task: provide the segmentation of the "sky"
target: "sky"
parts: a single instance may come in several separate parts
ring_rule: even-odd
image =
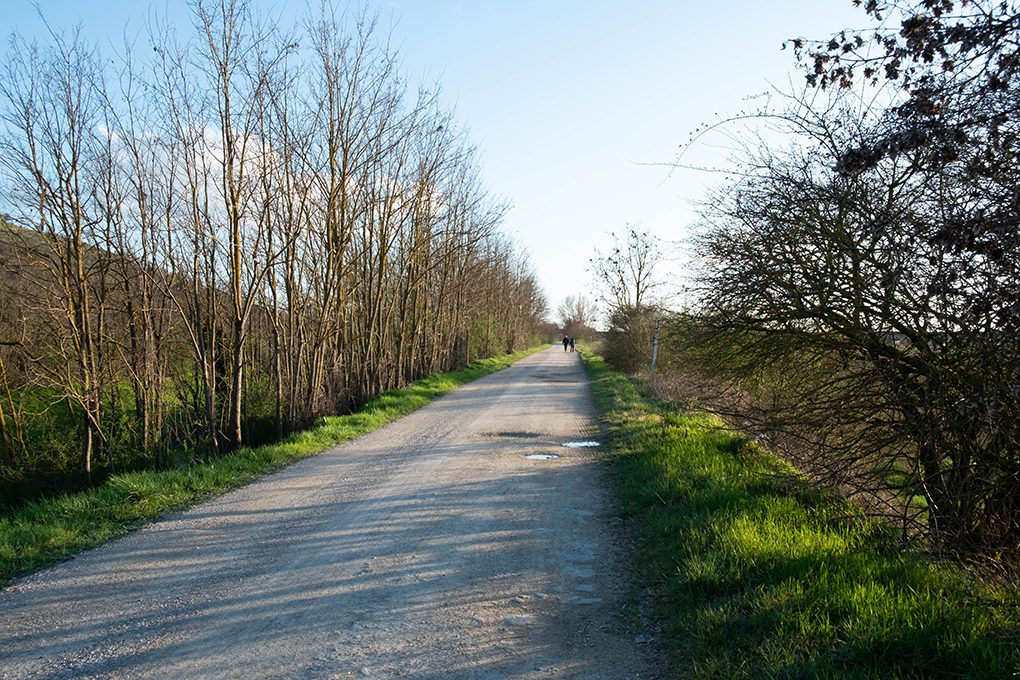
[[[595,296],[589,262],[596,250],[607,251],[613,233],[623,234],[628,224],[649,232],[667,244],[662,274],[675,289],[687,276],[686,244],[697,225],[696,205],[720,179],[718,174],[670,167],[692,132],[701,125],[754,106],[755,97],[767,91],[799,89],[804,81],[791,50],[781,50],[783,41],[792,37],[827,38],[843,28],[868,26],[866,16],[848,0],[547,0],[493,1],[474,0],[365,0],[389,29],[408,75],[439,86],[478,150],[483,177],[490,190],[513,206],[502,226],[528,254],[553,314],[566,295]],[[121,36],[142,30],[152,8],[187,25],[187,9],[183,0],[90,0],[3,0],[6,27],[28,38],[46,35],[33,5],[37,5],[53,28],[70,28],[80,22],[86,34],[103,46],[121,45]],[[707,165],[725,163],[729,144],[722,135],[705,135],[685,155],[683,161]],[[306,8],[306,0],[256,0],[256,6],[288,23]]]

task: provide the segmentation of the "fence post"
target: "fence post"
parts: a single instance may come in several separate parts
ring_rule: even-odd
[[[650,375],[653,376],[655,375],[660,332],[661,318],[656,318],[654,335],[653,340],[652,356],[651,360]]]

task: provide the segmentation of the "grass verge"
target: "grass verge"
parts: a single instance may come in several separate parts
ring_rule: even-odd
[[[66,495],[26,505],[0,517],[0,588],[14,577],[26,574],[69,557],[141,526],[157,517],[242,485],[257,477],[369,432],[398,419],[461,385],[504,368],[542,347],[473,363],[461,371],[429,376],[403,389],[385,392],[351,415],[322,418],[310,428],[275,444],[241,449],[210,463],[168,471],[151,471],[115,475],[107,483],[91,491]]]
[[[979,580],[953,564],[902,553],[885,527],[865,517],[844,499],[812,490],[790,466],[722,426],[721,422],[707,415],[673,413],[650,397],[642,385],[607,367],[601,357],[584,354],[584,362],[592,380],[594,400],[609,428],[614,470],[623,510],[638,526],[640,568],[656,594],[662,637],[678,675],[706,678],[1002,678],[1020,676],[1020,598],[1013,589]]]

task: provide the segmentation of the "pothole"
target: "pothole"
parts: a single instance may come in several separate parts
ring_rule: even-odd
[[[537,438],[543,436],[539,433],[524,431],[501,431],[494,433],[494,436],[508,438]]]
[[[547,382],[564,383],[569,383],[576,382],[576,378],[567,375],[551,373],[538,373],[534,376],[540,380]]]
[[[556,454],[531,454],[524,457],[531,460],[551,460],[560,458],[560,456]]]
[[[600,445],[598,441],[590,440],[585,440],[583,441],[578,441],[566,442],[561,445],[568,448],[592,448],[597,447]]]

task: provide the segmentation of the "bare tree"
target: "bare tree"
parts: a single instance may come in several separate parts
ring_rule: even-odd
[[[562,331],[566,336],[589,339],[594,337],[595,333],[594,325],[596,320],[597,310],[595,303],[584,295],[569,295],[561,302],[557,309],[557,313]]]
[[[104,147],[101,130],[106,106],[104,75],[97,54],[76,29],[69,38],[54,34],[51,48],[45,51],[12,37],[11,56],[0,84],[0,95],[4,100],[4,127],[0,150],[3,164],[21,206],[25,207],[24,223],[36,226],[23,245],[33,258],[32,273],[39,313],[52,315],[51,335],[37,340],[43,345],[32,348],[34,363],[76,408],[80,421],[80,455],[85,484],[91,484],[94,446],[106,440],[101,410],[104,387],[105,298],[108,291],[105,281],[110,263],[108,235],[104,230],[103,207],[94,187],[102,182]]]
[[[646,231],[639,231],[635,226],[628,226],[622,240],[616,233],[612,237],[613,243],[609,251],[604,254],[596,250],[590,261],[592,271],[599,293],[599,301],[606,305],[610,313],[618,309],[631,308],[639,310],[651,302],[650,298],[661,285],[657,270],[662,258],[656,237]]]

